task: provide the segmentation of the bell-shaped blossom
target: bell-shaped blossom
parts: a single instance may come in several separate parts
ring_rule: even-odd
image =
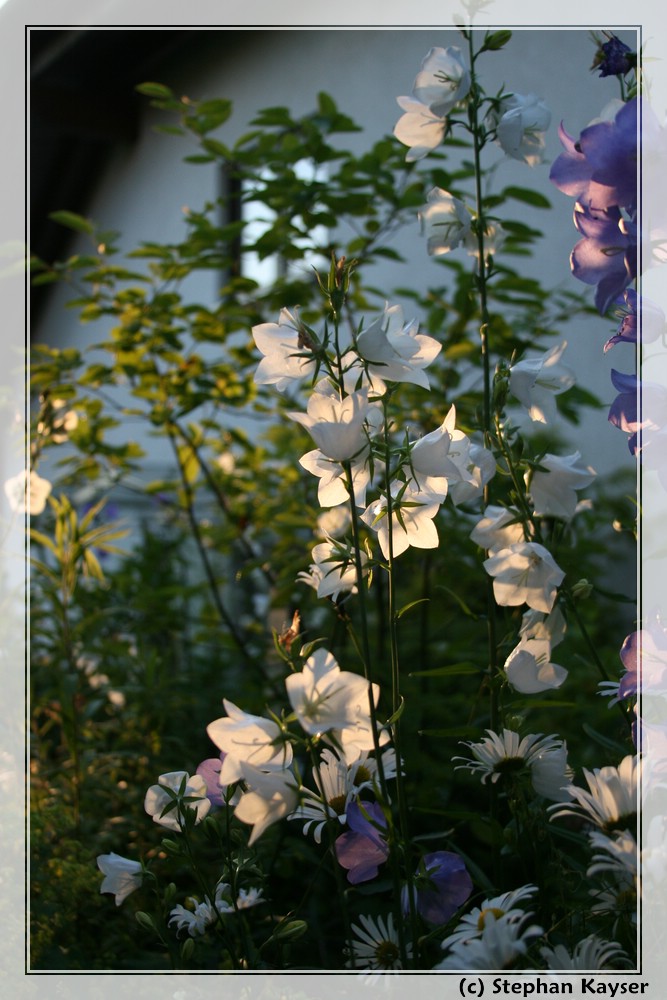
[[[46,506],[46,501],[53,487],[49,481],[41,477],[34,471],[24,470],[4,482],[4,491],[12,510],[21,514],[28,513],[32,516],[36,516],[43,512]]]
[[[97,856],[97,867],[105,876],[100,887],[100,893],[114,893],[116,906],[120,906],[129,895],[141,886],[143,877],[141,863],[128,859],[113,853]]]
[[[526,474],[526,483],[529,488],[530,495],[536,516],[553,516],[569,520],[574,516],[578,500],[576,491],[584,488],[592,482],[596,474],[592,468],[580,465],[581,456],[578,451],[570,455],[561,457],[550,454],[543,455],[538,464],[547,471],[536,470]]]
[[[526,694],[533,694],[560,687],[568,675],[568,670],[550,661],[551,645],[547,639],[529,639],[519,643],[505,661],[504,669],[510,685],[518,692]]]
[[[535,610],[547,613],[551,611],[555,601],[557,590],[565,575],[546,548],[539,543],[531,542],[517,543],[490,556],[484,563],[487,573],[494,578],[493,583],[494,597],[500,606],[516,606],[525,603]]]
[[[367,447],[367,438],[365,424],[368,408],[368,389],[364,388],[341,399],[333,395],[316,391],[309,398],[306,413],[291,412],[287,415],[308,430],[320,451],[327,457],[335,461],[341,462],[349,460],[359,455]]]
[[[507,235],[505,230],[500,223],[493,221],[487,221],[483,234],[484,238],[483,243],[483,250],[485,258],[496,253],[501,249],[505,242]],[[466,236],[464,242],[465,249],[469,256],[476,257],[479,261],[480,251],[479,240],[477,234],[471,230]]]
[[[495,130],[497,141],[507,156],[534,166],[543,161],[545,149],[545,134],[551,122],[551,114],[546,104],[535,95],[513,94],[502,99],[498,107],[487,118],[487,125]]]
[[[572,371],[561,363],[561,358],[568,344],[564,341],[538,357],[522,359],[510,368],[510,391],[525,408],[534,422],[545,423],[553,422],[556,416],[556,405],[554,396],[564,392],[574,385],[575,377]]]
[[[495,505],[488,505],[485,509],[483,514],[470,534],[471,540],[491,554],[515,544],[526,540],[524,525],[518,512],[511,508],[506,508]],[[528,525],[528,530],[532,534],[532,525]]]
[[[321,513],[317,519],[317,527],[316,534],[321,537],[330,538],[339,538],[345,535],[349,530],[351,523],[351,515],[349,507],[338,505]],[[359,506],[365,506],[364,503]]]
[[[191,776],[184,770],[160,775],[157,784],[150,786],[145,795],[144,807],[155,823],[177,832],[181,832],[183,821],[183,810],[193,811],[195,815],[195,824],[201,822],[209,812],[211,803],[207,797],[207,785],[203,777],[198,774]]]
[[[427,204],[420,209],[418,216],[422,233],[427,239],[427,253],[432,256],[441,256],[465,244],[471,233],[471,224],[472,218],[465,205],[462,201],[441,188],[434,187],[427,196]]]
[[[386,306],[382,314],[356,337],[357,352],[367,363],[369,374],[385,381],[414,383],[429,390],[430,384],[424,369],[430,365],[441,350],[441,344],[430,336],[419,334],[416,321],[405,323],[401,305]]]
[[[243,765],[247,763],[265,771],[286,769],[292,762],[292,746],[283,740],[280,728],[274,721],[245,713],[230,701],[223,699],[223,703],[227,716],[218,719],[207,725],[207,733],[212,742],[225,753],[220,772],[220,784],[227,785],[243,777]]]
[[[557,605],[548,616],[533,610],[524,613],[520,630],[520,642],[506,660],[504,667],[507,678],[512,687],[521,693],[531,694],[560,687],[569,673],[566,669],[551,662],[551,651],[563,640],[566,630],[566,622]]]
[[[282,308],[278,323],[263,323],[252,328],[252,333],[257,347],[263,355],[255,374],[256,384],[275,385],[278,391],[283,391],[296,381],[315,374],[316,362],[312,354],[313,344],[297,314],[292,314],[288,308]]]
[[[262,770],[242,761],[241,765],[242,775],[247,790],[242,794],[235,811],[235,817],[241,821],[254,827],[248,842],[250,847],[263,833],[271,825],[293,812],[298,802],[298,783],[290,770],[268,771]]]
[[[464,467],[469,457],[470,443],[466,435],[455,428],[456,409],[452,406],[440,427],[419,439],[411,445],[409,464],[404,467],[404,474],[421,493],[443,502],[447,495],[449,483],[462,481],[464,476],[468,477],[465,481],[474,483],[472,476]]]
[[[455,853],[447,851],[437,851],[424,855],[414,878],[414,891],[417,911],[426,922],[438,926],[447,923],[472,892],[473,884],[462,857]],[[403,913],[408,915],[410,907],[408,886],[404,886],[401,895]]]
[[[361,518],[371,529],[376,531],[380,547],[385,559],[390,558],[390,529],[392,551],[394,558],[400,555],[410,546],[423,549],[436,548],[439,543],[437,531],[433,521],[440,507],[440,500],[429,493],[423,493],[409,484],[394,483],[391,488],[392,501],[391,528],[389,523],[387,497],[383,495],[365,510]]]
[[[643,296],[639,297],[633,288],[628,288],[615,300],[618,307],[617,314],[621,320],[618,330],[604,345],[605,353],[618,342],[637,344],[638,332],[638,315],[641,310],[641,340],[643,344],[653,343],[667,333],[667,324],[664,311],[657,304]]]
[[[357,593],[357,576],[354,553],[345,545],[332,539],[317,544],[312,551],[313,562],[308,572],[302,572],[297,575],[297,579],[313,587],[317,592],[319,598],[331,597],[335,602],[341,593]],[[367,556],[365,552],[360,552],[362,571],[367,572]]]
[[[409,147],[406,157],[406,162],[414,162],[424,157],[442,143],[446,131],[447,121],[445,117],[434,114],[428,106],[413,98],[402,96],[397,98],[397,102],[404,112],[397,122],[393,133],[400,142]]]
[[[446,115],[461,101],[467,96],[471,83],[470,74],[459,48],[453,46],[445,49],[438,47],[431,48],[423,60],[421,69],[414,82],[413,93],[418,100],[428,106],[434,114],[442,117]]]
[[[450,456],[459,467],[461,475],[458,481],[449,480],[449,496],[455,505],[472,502],[482,496],[485,485],[494,477],[496,470],[496,461],[492,452],[483,446],[470,441],[467,455],[463,449],[457,457],[455,449],[451,449]]]
[[[596,286],[595,303],[600,314],[604,314],[614,301],[637,276],[637,240],[635,224],[627,220],[616,206],[605,209],[596,209],[577,201],[574,211],[574,224],[583,237],[574,247],[570,259],[572,275],[582,282]]]
[[[318,501],[322,507],[334,507],[349,502],[349,495],[346,483],[346,473],[341,463],[330,459],[317,448],[300,457],[299,463],[302,467],[319,479],[318,490]],[[365,462],[365,453],[363,452],[351,463],[352,483],[355,504],[360,507],[366,506],[366,492],[370,483],[370,471]]]
[[[208,758],[200,763],[196,770],[196,774],[201,775],[206,783],[206,794],[213,807],[222,807],[228,800],[230,805],[236,804],[240,793],[236,790],[231,797],[227,799],[227,786],[220,783],[220,774],[226,754],[222,752],[216,758]]]
[[[375,705],[379,696],[379,687],[375,684],[371,685],[360,675],[347,671],[342,671],[332,654],[320,647],[306,661],[301,671],[287,676],[285,683],[290,702],[300,724],[304,730],[312,735],[319,735],[333,729],[355,728],[363,717],[368,718],[370,713],[369,688],[371,688]]]
[[[605,211],[614,207],[623,208],[632,213],[637,207],[637,161],[638,103],[636,98],[616,106],[613,120],[597,120],[585,128],[577,140],[569,136],[561,124],[559,135],[565,151],[552,163],[550,179],[558,189],[595,211]]]
[[[347,870],[347,879],[353,886],[372,879],[378,874],[380,865],[386,861],[389,855],[389,848],[383,832],[387,829],[387,820],[380,806],[370,801],[350,802],[347,811],[347,822],[350,829],[336,839],[334,849],[339,864]]]

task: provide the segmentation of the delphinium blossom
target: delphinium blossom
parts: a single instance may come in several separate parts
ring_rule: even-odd
[[[347,671],[342,671],[332,654],[320,647],[305,662],[302,671],[289,675],[285,681],[288,696],[299,723],[307,733],[318,736],[330,730],[354,729],[370,718],[369,689],[376,704],[379,696],[379,687],[375,684],[371,685],[360,675]]]
[[[523,617],[519,644],[512,650],[504,664],[505,673],[511,686],[521,693],[531,694],[560,687],[566,678],[568,671],[563,667],[551,662],[551,650],[563,639],[566,625],[558,606],[547,616],[532,611],[526,612]]]
[[[310,334],[298,317],[298,313],[292,314],[289,309],[283,308],[280,313],[278,323],[265,323],[253,327],[252,331],[256,346],[263,355],[255,374],[255,383],[262,385],[274,385],[278,391],[283,392],[296,381],[315,374],[316,368],[316,361],[313,355],[313,342]]]
[[[441,256],[465,244],[471,230],[472,217],[462,201],[440,188],[434,187],[427,196],[427,204],[422,207],[418,214],[422,235],[426,236],[428,254],[432,256]]]
[[[472,892],[473,884],[462,857],[455,853],[447,851],[437,851],[424,855],[414,876],[413,887],[417,911],[426,922],[437,926],[445,924],[468,898]],[[401,898],[403,911],[407,916],[410,908],[408,887],[404,885]]]
[[[540,423],[553,423],[557,413],[554,396],[566,391],[575,384],[575,374],[566,366],[561,363],[561,359],[568,343],[564,341],[538,357],[522,359],[510,368],[510,391],[528,412],[532,421]]]
[[[387,828],[387,820],[380,805],[370,801],[361,800],[350,802],[346,812],[346,821],[349,829],[336,839],[334,850],[338,863],[347,870],[347,880],[353,885],[372,880],[379,873],[379,867],[389,858],[389,847],[384,834]]]
[[[404,113],[395,126],[394,134],[402,143],[410,147],[406,156],[406,162],[413,162],[424,157],[442,142],[447,126],[447,114],[466,97],[470,87],[470,75],[458,47],[444,49],[436,47],[429,50],[422,63],[422,67],[413,84],[413,98],[402,96],[396,99]]]
[[[624,76],[636,68],[636,55],[629,46],[612,33],[605,32],[608,41],[599,43],[595,58],[591,70],[599,70],[599,77],[616,76]]]
[[[539,469],[532,470],[526,474],[525,479],[536,516],[551,516],[569,520],[574,516],[578,502],[577,491],[591,484],[596,474],[590,466],[586,467],[581,465],[581,456],[578,452],[565,456],[546,454],[538,460]]]
[[[573,274],[584,282],[597,285],[595,303],[600,313],[604,314],[612,303],[629,285],[637,274],[637,246],[636,223],[637,199],[637,142],[638,102],[635,98],[621,105],[613,120],[596,121],[584,129],[576,142],[561,125],[560,138],[565,150],[552,165],[550,179],[563,192],[575,198],[575,225],[584,237],[574,248],[571,260]]]
[[[417,321],[405,322],[402,307],[398,305],[386,305],[383,313],[356,336],[356,351],[365,362],[370,376],[375,376],[383,381],[413,383],[429,389],[431,384],[424,370],[430,365],[439,353],[442,345],[432,337],[418,333]]]
[[[638,317],[640,310],[642,323],[641,338],[643,344],[653,343],[666,334],[667,326],[664,311],[655,303],[643,296],[640,298],[634,288],[628,288],[616,300],[617,309],[616,314],[620,321],[617,331],[604,345],[605,353],[618,343],[625,343],[636,344],[638,332]]]
[[[534,166],[542,162],[545,150],[545,134],[551,122],[551,114],[545,103],[535,95],[510,94],[503,98],[487,117],[486,123],[488,128],[495,131],[497,141],[507,156]]]
[[[97,857],[97,866],[105,876],[100,887],[100,893],[112,893],[115,897],[115,905],[119,907],[129,895],[141,886],[143,878],[141,863],[123,857],[112,852]]]
[[[484,561],[484,566],[488,574],[493,577],[493,589],[496,602],[502,606],[516,606],[525,603],[535,610],[548,613],[552,610],[559,587],[565,575],[546,548],[539,543],[531,542],[519,542],[496,552]]]
[[[49,481],[39,476],[34,470],[30,471],[25,470],[4,482],[4,491],[12,510],[16,513],[23,514],[28,513],[32,516],[37,516],[45,510],[47,499],[53,487]]]
[[[604,940],[595,935],[590,935],[575,945],[571,953],[565,945],[559,944],[553,948],[543,947],[539,950],[546,963],[547,969],[551,971],[582,971],[601,970],[618,967],[619,964],[624,965],[629,961],[624,950],[617,942]]]
[[[574,211],[574,225],[583,238],[574,247],[570,258],[573,277],[587,284],[596,285],[595,303],[600,313],[604,314],[617,297],[637,277],[637,236],[635,223],[627,220],[616,206],[605,209],[595,208],[577,201]]]
[[[569,798],[568,783],[571,779],[571,772],[567,765],[567,750],[565,742],[554,736],[530,735],[521,738],[518,733],[504,729],[502,736],[489,729],[483,741],[465,743],[471,752],[473,759],[458,757],[453,759],[465,761],[456,768],[464,768],[479,774],[483,783],[490,779],[493,784],[505,776],[528,775],[535,791],[544,797],[559,802]]]
[[[243,777],[243,765],[247,763],[265,771],[274,770],[284,770],[290,766],[293,752],[290,744],[284,740],[279,725],[272,720],[246,713],[224,698],[222,703],[228,716],[217,719],[208,725],[207,734],[216,747],[225,753],[220,772],[220,785],[227,785]]]
[[[211,803],[207,796],[207,785],[203,777],[197,774],[190,776],[185,770],[160,774],[157,784],[150,786],[145,796],[144,807],[155,823],[175,831],[181,831],[184,823],[183,812],[194,814],[196,824],[200,823],[210,811]]]
[[[398,935],[395,929],[392,914],[388,914],[386,919],[381,916],[374,918],[360,914],[359,920],[361,925],[351,924],[355,937],[351,942],[352,954],[345,950],[347,968],[391,971],[402,969]]]

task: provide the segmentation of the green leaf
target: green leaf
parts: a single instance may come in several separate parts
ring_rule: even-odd
[[[71,230],[92,235],[95,230],[91,222],[78,214],[65,210],[59,210],[49,213],[48,217],[53,221]]]
[[[582,728],[587,735],[606,750],[611,752],[616,755],[624,756],[627,752],[626,748],[619,742],[609,738],[597,731],[587,723],[583,723]]]
[[[421,598],[408,603],[401,608],[396,612],[395,616],[396,622],[407,612],[414,607],[418,605],[429,601],[429,598]]]
[[[405,706],[405,700],[401,695],[401,702],[398,708],[391,716],[386,723],[387,728],[392,725],[397,721],[398,721],[403,713]]]
[[[533,190],[516,186],[507,186],[502,193],[503,197],[512,198],[535,207],[547,209],[551,207],[551,202],[542,194]]]
[[[408,673],[410,677],[433,677],[456,676],[478,674],[481,668],[473,663],[462,662],[446,666],[440,667],[422,671],[416,671]]]
[[[145,96],[168,100],[173,97],[173,92],[167,86],[153,82],[145,82],[136,86],[136,91]]]

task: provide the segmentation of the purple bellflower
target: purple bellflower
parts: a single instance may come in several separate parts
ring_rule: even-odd
[[[347,880],[354,885],[373,879],[378,873],[380,865],[388,859],[389,849],[381,831],[386,829],[387,821],[380,806],[369,801],[350,802],[346,813],[349,830],[335,840],[335,854],[340,865],[348,870]]]
[[[444,925],[472,893],[473,883],[462,858],[457,854],[446,851],[437,851],[424,856],[416,873],[414,884],[417,911],[425,921],[433,925]],[[409,892],[406,885],[402,890],[402,906],[404,913],[409,913]]]
[[[595,304],[601,314],[605,313],[611,304],[627,287],[636,276],[637,264],[636,227],[625,219],[618,208],[613,206],[605,210],[596,210],[578,201],[575,206],[574,221],[576,227],[583,237],[574,247],[570,258],[572,273],[577,279],[589,284],[596,284]]]
[[[637,139],[638,117],[637,99],[620,106],[613,121],[598,121],[586,127],[575,141],[560,124],[559,137],[565,151],[554,161],[550,173],[550,179],[558,189],[595,209],[606,209],[616,206],[632,214],[637,208]]]
[[[638,450],[637,432],[639,428],[638,415],[638,380],[636,374],[627,374],[611,369],[611,380],[619,394],[611,405],[608,415],[608,421],[623,431],[630,434],[628,446],[632,454],[636,454]]]

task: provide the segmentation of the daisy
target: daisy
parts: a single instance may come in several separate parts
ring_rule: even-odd
[[[530,939],[541,936],[544,930],[538,925],[526,925],[531,915],[527,914],[519,919],[510,918],[508,913],[496,918],[492,913],[488,913],[485,918],[483,930],[481,936],[456,944],[443,961],[435,969],[499,970],[509,967],[516,958],[526,954]]]
[[[613,837],[609,837],[597,829],[589,833],[589,842],[593,848],[599,848],[603,853],[593,854],[592,862],[587,871],[587,877],[603,872],[609,872],[620,878],[636,877],[638,865],[638,851],[636,839],[629,831],[616,832]]]
[[[304,836],[312,829],[315,841],[320,845],[323,828],[329,820],[337,819],[341,825],[345,825],[347,810],[351,799],[358,790],[355,784],[357,765],[348,766],[345,760],[341,760],[330,750],[324,749],[319,767],[312,769],[313,779],[318,790],[314,792],[308,789],[303,789],[304,798],[298,807],[287,819],[294,820],[306,820],[303,829]]]
[[[385,921],[383,917],[372,918],[367,916],[360,916],[361,926],[353,923],[352,927],[357,939],[352,941],[352,954],[345,950],[347,957],[345,965],[349,968],[357,968],[385,970],[394,970],[402,968],[400,957],[398,936],[394,927],[393,915],[389,914]]]
[[[618,767],[608,766],[593,771],[583,770],[589,788],[589,792],[570,784],[566,789],[576,802],[550,807],[555,817],[570,814],[582,817],[607,832],[625,828],[635,822],[637,809],[637,782],[640,765],[637,757],[630,755],[625,757]]]
[[[496,920],[505,916],[509,922],[519,920],[525,916],[525,912],[521,909],[517,908],[516,904],[533,896],[537,891],[537,887],[530,884],[485,900],[480,906],[474,908],[462,917],[454,932],[443,940],[442,946],[445,950],[452,947],[482,936],[486,923],[487,916],[491,914]]]
[[[488,736],[479,743],[465,743],[471,750],[474,760],[458,757],[453,760],[465,760],[458,768],[464,768],[481,773],[482,784],[490,779],[493,784],[506,774],[529,773],[533,787],[539,795],[558,801],[564,798],[564,787],[571,776],[567,763],[567,751],[565,743],[554,736],[529,735],[521,739],[516,732],[504,729],[502,737],[491,730],[487,730]]]
[[[599,970],[608,968],[610,962],[627,961],[627,957],[621,946],[616,942],[610,942],[602,940],[595,935],[591,935],[578,943],[571,955],[564,945],[558,945],[553,949],[545,947],[540,949],[540,953],[547,963],[547,969],[554,971],[578,971]]]

